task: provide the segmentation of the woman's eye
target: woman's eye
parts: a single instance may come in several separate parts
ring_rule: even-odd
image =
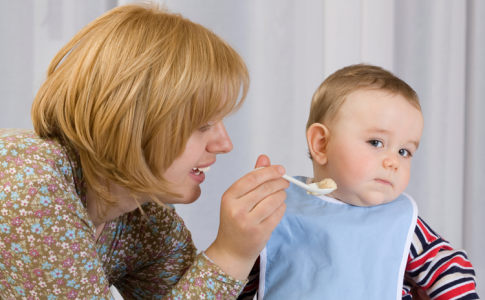
[[[407,156],[411,157],[413,155],[410,153],[411,152],[405,149],[400,149],[399,152],[400,155],[404,157],[409,157]]]
[[[377,140],[370,140],[369,142],[372,146],[377,147],[383,147],[383,143],[381,141]]]
[[[203,126],[198,129],[199,131],[204,132],[209,130],[209,128],[210,130],[212,126],[211,124],[207,124]]]

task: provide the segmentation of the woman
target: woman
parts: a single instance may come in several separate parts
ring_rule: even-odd
[[[270,166],[267,156],[259,157],[256,167],[267,166],[242,177],[222,195],[220,228],[216,240],[207,250],[197,255],[189,232],[171,204],[194,202],[199,196],[205,168],[216,162],[216,155],[231,152],[232,146],[221,119],[239,108],[245,98],[249,81],[247,69],[240,56],[221,39],[202,26],[152,5],[133,4],[116,8],[97,19],[79,32],[56,56],[49,67],[46,79],[32,105],[32,117],[35,131],[0,129],[0,299],[110,299],[109,285],[114,284],[126,299],[235,299],[244,287],[250,270],[273,230],[283,216],[286,182],[281,176],[286,171],[280,166]]]

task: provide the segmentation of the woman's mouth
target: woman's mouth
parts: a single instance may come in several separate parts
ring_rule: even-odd
[[[200,168],[195,167],[191,170],[191,174],[192,173],[196,175],[201,175],[199,174],[204,173],[208,171],[209,171],[210,167],[209,165],[208,167]]]
[[[199,184],[201,184],[205,179],[205,172],[207,172],[210,168],[210,166],[206,166],[208,167],[194,167],[190,172],[190,177],[194,180]]]

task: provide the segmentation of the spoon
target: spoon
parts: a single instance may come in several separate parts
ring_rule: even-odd
[[[317,183],[306,184],[292,177],[285,174],[282,177],[288,181],[300,187],[313,194],[314,195],[325,195],[330,193],[334,191],[336,188],[325,189],[321,189],[319,188]],[[256,170],[264,168],[264,167],[254,169]]]
[[[336,188],[322,189],[318,188],[318,184],[316,183],[306,184],[292,177],[285,174],[285,175],[282,176],[283,178],[302,188],[315,195],[323,195],[328,194],[334,191],[335,189]]]

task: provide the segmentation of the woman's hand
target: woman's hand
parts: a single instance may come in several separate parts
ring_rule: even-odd
[[[266,167],[262,169],[255,170],[247,174],[233,184],[222,196],[220,224],[217,237],[213,244],[205,251],[206,255],[227,274],[237,279],[244,280],[246,279],[255,261],[271,236],[272,232],[283,217],[286,207],[284,201],[286,197],[285,189],[289,187],[289,182],[282,178],[286,170],[281,166],[270,166],[269,157],[262,155],[258,158],[255,168]]]
[[[407,273],[405,273],[404,277],[406,282],[411,285],[412,285],[411,293],[412,297],[413,300],[430,300],[431,298],[427,295],[425,291],[421,289],[421,287],[417,285],[410,275]]]
[[[413,300],[430,300],[431,298],[427,295],[425,291],[424,291],[419,287],[415,288],[413,287],[412,291],[411,289],[411,293],[413,296]]]

